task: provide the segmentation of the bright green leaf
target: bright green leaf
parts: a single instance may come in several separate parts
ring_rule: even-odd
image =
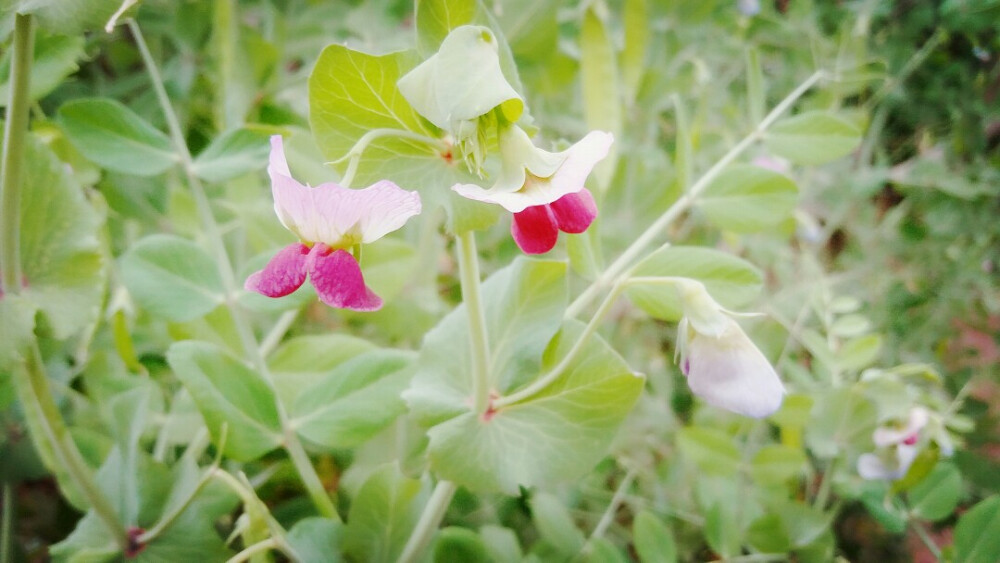
[[[341,333],[327,333],[323,334],[298,336],[285,341],[268,359],[268,364],[276,385],[278,394],[286,405],[291,405],[304,389],[312,387],[332,370],[346,361],[363,353],[375,349],[374,345],[363,339]]]
[[[449,563],[463,561],[469,562],[489,560],[489,553],[483,540],[475,531],[455,526],[450,526],[439,531],[435,540],[432,551],[434,563]]]
[[[733,503],[723,503],[719,502],[712,505],[705,515],[704,532],[705,538],[709,546],[717,553],[726,558],[731,557],[740,552],[740,545],[743,535],[738,524],[737,505]]]
[[[60,122],[73,145],[90,160],[109,170],[141,176],[152,176],[162,173],[178,162],[176,151],[168,137],[118,101],[102,98],[72,100],[61,106],[58,113]]]
[[[28,135],[25,153],[25,165],[22,170],[20,250],[24,283],[22,296],[40,310],[46,319],[55,338],[64,339],[92,324],[98,317],[103,296],[106,277],[98,236],[103,219],[87,199],[63,163],[57,159],[50,149],[39,142],[33,135]]]
[[[344,537],[344,550],[356,560],[374,563],[391,563],[396,561],[420,515],[425,500],[420,481],[402,476],[395,464],[389,464],[376,469],[360,488],[352,504]]]
[[[776,514],[765,514],[752,521],[747,530],[747,542],[757,550],[767,553],[783,553],[788,551],[792,546],[785,530],[783,522],[780,516]]]
[[[860,370],[870,365],[877,359],[882,347],[882,337],[878,334],[871,334],[848,340],[840,349],[837,354],[837,360],[841,369],[850,370]]]
[[[632,530],[634,545],[641,563],[674,563],[678,560],[676,544],[672,532],[659,518],[649,511],[641,511],[634,518]]]
[[[214,441],[218,446],[225,431],[225,454],[238,461],[251,461],[279,446],[283,440],[280,421],[273,392],[261,375],[250,369],[241,361],[214,345],[195,341],[175,342],[168,351],[167,359],[174,372],[189,391],[202,414]]]
[[[41,99],[61,84],[64,79],[78,69],[77,60],[84,56],[84,38],[36,33],[31,73],[29,97],[33,100]],[[0,108],[7,105],[9,97],[9,81],[11,49],[7,49],[0,63]]]
[[[431,467],[441,478],[449,479],[474,491],[502,491],[513,495],[519,486],[538,486],[575,479],[589,471],[605,454],[623,419],[631,410],[644,384],[644,378],[632,372],[622,358],[598,337],[592,336],[557,380],[538,394],[522,401],[502,408],[487,419],[472,413],[466,405],[458,415],[429,429],[429,456]],[[546,352],[541,372],[553,369],[582,335],[582,325],[570,320]]]
[[[215,262],[199,247],[191,241],[172,235],[157,234],[144,238],[135,244],[121,257],[120,262],[123,283],[140,306],[151,313],[173,321],[186,321],[195,319],[208,313],[224,302],[224,292]]]
[[[763,446],[752,459],[750,470],[755,481],[762,484],[781,484],[791,479],[802,475],[807,461],[806,455],[802,450],[781,445],[771,445]]]
[[[583,546],[585,541],[583,534],[573,521],[567,509],[558,497],[548,493],[538,492],[532,498],[530,502],[532,517],[540,537],[546,541],[565,556],[572,556],[579,552]]]
[[[406,409],[399,394],[407,387],[410,374],[404,369],[411,364],[412,354],[391,350],[378,350],[365,353],[345,362],[304,389],[290,410],[291,424],[306,440],[331,448],[349,448],[366,441],[391,422]]]
[[[955,558],[955,563],[975,563],[995,560],[996,555],[1000,552],[1000,496],[994,495],[980,502],[959,518],[954,534]]]
[[[86,30],[102,29],[119,8],[124,0],[12,0],[13,8],[20,13],[30,13],[36,16],[41,28],[54,33],[70,36],[75,36]]]
[[[521,563],[524,557],[516,533],[511,529],[489,524],[482,527],[479,532],[483,540],[490,559],[496,563]]]
[[[269,150],[268,140],[269,136],[268,132],[254,129],[242,128],[229,131],[214,139],[194,160],[193,167],[195,174],[207,182],[214,183],[225,181],[248,172],[262,170],[267,166]]]
[[[703,283],[713,298],[725,307],[735,309],[747,304],[755,298],[762,286],[762,275],[756,267],[742,259],[721,251],[700,247],[679,247],[664,247],[647,257],[633,271],[632,277],[680,277],[693,279]],[[655,318],[677,322],[683,315],[682,304],[674,286],[669,284],[637,284],[628,286],[627,295],[636,305]]]
[[[340,556],[341,550],[340,546],[343,541],[345,530],[343,525],[326,518],[316,517],[310,517],[298,521],[288,532],[286,539],[300,561],[304,562],[319,561],[331,563],[338,563],[342,560]]]
[[[778,155],[800,164],[811,165],[823,164],[840,158],[852,152],[861,142],[861,132],[856,125],[833,113],[815,111],[801,114],[779,121],[765,134],[765,143],[769,150]]]
[[[697,199],[696,205],[714,225],[721,229],[741,233],[757,232],[776,226],[790,218],[798,199],[798,188],[790,178],[782,174],[762,167],[750,165],[733,165],[721,172]]]
[[[568,293],[565,278],[566,263],[517,258],[512,265],[496,273],[483,283],[482,290],[491,356],[490,361],[491,387],[505,394],[539,373],[543,352],[561,324]],[[404,395],[413,414],[426,426],[469,412],[472,389],[470,374],[472,369],[467,312],[464,305],[460,305],[440,322],[425,338],[412,386]]]
[[[940,462],[928,476],[909,491],[909,502],[912,513],[920,518],[932,521],[939,521],[951,515],[961,499],[963,494],[962,476],[952,463]]]
[[[471,23],[476,14],[477,6],[474,0],[416,0],[415,5],[415,15],[417,34],[417,40],[420,51],[428,56],[437,51],[441,43],[453,29]]]
[[[732,475],[736,473],[741,459],[739,450],[733,442],[733,438],[728,434],[712,428],[694,426],[682,429],[678,432],[677,439],[678,446],[682,454],[691,461],[702,471],[708,474],[719,475]]]

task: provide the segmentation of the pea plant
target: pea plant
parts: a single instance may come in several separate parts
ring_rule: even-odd
[[[964,498],[961,472],[949,461],[971,424],[930,363],[879,366],[882,338],[863,311],[863,295],[848,294],[821,261],[812,193],[839,180],[827,172],[857,152],[869,117],[868,95],[887,78],[864,44],[864,8],[842,33],[825,33],[808,8],[785,14],[753,3],[552,2],[445,0],[345,3],[218,0],[214,2],[3,0],[5,31],[0,314],[0,405],[3,411],[3,563],[15,560],[16,485],[50,474],[64,502],[84,516],[48,550],[56,561],[517,561],[830,560],[837,552],[833,523],[846,504],[861,505],[892,531],[917,534],[937,556],[975,562],[995,548],[996,496],[965,512],[945,552],[930,536],[929,524],[952,517]]]

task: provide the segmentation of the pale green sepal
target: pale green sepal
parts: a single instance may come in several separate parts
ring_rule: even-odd
[[[678,293],[681,297],[685,316],[692,328],[698,333],[716,338],[721,336],[732,321],[724,314],[724,310],[710,295],[703,284],[694,280],[678,279],[677,284]]]
[[[397,86],[404,97],[416,111],[435,125],[458,136],[464,122],[474,120],[499,106],[505,119],[510,122],[516,122],[524,108],[523,100],[505,78],[501,70],[496,37],[488,28],[477,26],[462,26],[455,29],[444,39],[438,52],[409,72],[398,81]]]

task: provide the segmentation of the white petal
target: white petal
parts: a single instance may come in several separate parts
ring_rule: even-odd
[[[576,193],[582,190],[586,179],[597,163],[606,156],[613,141],[612,134],[599,131],[592,131],[566,151],[555,155],[548,153],[550,157],[566,158],[550,177],[539,177],[533,174],[526,174],[523,186],[517,191],[511,192],[506,179],[501,179],[491,189],[487,190],[475,184],[457,184],[451,188],[464,197],[475,200],[500,205],[512,213],[518,213],[529,207],[549,204],[568,194]],[[533,166],[532,162],[526,163]]]
[[[877,455],[870,453],[860,455],[857,464],[857,470],[859,475],[864,479],[873,480],[883,479],[887,480],[896,478],[896,472],[888,468],[882,460]]]
[[[729,326],[720,337],[716,338],[695,332],[687,344],[688,383],[692,391],[711,405],[751,417],[760,418],[770,415],[780,407],[785,393],[784,386],[770,363],[742,330],[736,322],[730,319]]]
[[[902,443],[909,438],[917,434],[926,426],[929,421],[930,416],[928,411],[923,407],[917,406],[910,410],[906,426],[901,428],[895,427],[885,426],[877,428],[873,434],[873,441],[879,448]]]

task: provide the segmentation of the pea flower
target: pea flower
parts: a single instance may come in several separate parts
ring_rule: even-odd
[[[897,480],[905,476],[918,453],[921,434],[930,421],[930,413],[926,408],[919,406],[911,408],[905,425],[882,425],[873,432],[873,441],[880,451],[876,453],[867,453],[860,455],[856,467],[861,478],[872,480],[877,479]]]
[[[350,250],[363,243],[370,243],[403,226],[409,218],[420,213],[421,203],[418,193],[403,190],[391,182],[382,180],[367,188],[358,190],[345,188],[335,183],[325,183],[313,188],[302,184],[292,178],[285,158],[281,135],[271,136],[271,147],[268,170],[272,185],[275,211],[282,224],[300,239],[277,253],[264,268],[248,277],[244,288],[269,297],[280,297],[292,293],[302,285],[308,275],[321,301],[333,307],[362,311],[373,311],[382,307],[382,300],[366,286],[358,262]]]
[[[771,364],[730,315],[734,314],[724,309],[712,299],[702,284],[693,280],[685,280],[679,286],[685,315],[678,325],[678,339],[675,360],[679,357],[681,368],[693,393],[705,400],[708,404],[740,414],[756,418],[768,416],[780,408],[785,392],[785,388]]]
[[[551,153],[535,147],[524,131],[515,125],[501,132],[499,142],[502,161],[502,169],[495,184],[489,190],[473,184],[457,184],[451,188],[466,198],[499,205],[514,214],[511,229],[512,236],[522,251],[528,254],[543,254],[555,247],[559,231],[570,233],[583,233],[597,216],[597,209],[592,195],[583,185],[596,164],[606,156],[613,141],[613,135],[595,130],[565,151],[558,153]]]

